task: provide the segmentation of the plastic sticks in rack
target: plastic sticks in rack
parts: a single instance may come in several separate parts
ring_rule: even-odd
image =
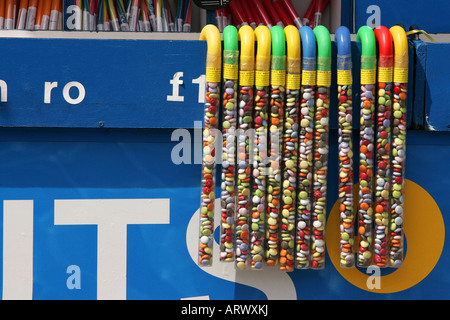
[[[375,150],[374,141],[375,129],[374,125],[375,113],[375,95],[376,73],[376,53],[375,36],[373,30],[367,26],[362,26],[357,33],[356,41],[361,41],[362,50],[361,59],[361,73],[360,71],[361,83],[360,133],[359,180],[359,197],[358,226],[359,244],[357,256],[357,265],[361,267],[366,267],[371,264],[372,256],[372,233],[373,211],[372,200],[374,168],[374,154]]]
[[[200,213],[200,226],[198,256],[198,264],[201,266],[211,266],[213,259],[214,231],[214,211],[215,207],[216,167],[217,162],[216,155],[219,112],[220,89],[222,62],[222,53],[221,36],[219,30],[214,25],[207,25],[202,31],[200,35],[200,40],[207,40],[206,75],[206,92],[204,108],[203,148],[202,159],[202,183]]]
[[[236,172],[236,143],[235,138],[237,127],[238,71],[239,52],[238,49],[238,34],[237,29],[233,26],[227,26],[224,31],[223,36],[224,43],[223,60],[223,86],[222,109],[222,154],[221,197],[221,218],[220,251],[220,261],[224,261],[229,262],[234,261],[234,222],[236,206],[235,174]]]
[[[296,209],[297,203],[297,183],[298,161],[298,146],[299,138],[298,134],[299,118],[299,105],[301,54],[299,30],[291,24],[284,29],[287,49],[286,60],[285,90],[286,94],[285,100],[284,121],[284,128],[282,137],[282,184],[281,221],[280,270],[293,271],[295,263]]]
[[[163,32],[190,32],[191,28],[191,20],[192,0],[126,0],[65,0],[62,12],[65,12],[65,30],[100,31]],[[55,1],[61,2],[63,0],[48,0],[52,2],[52,8]]]
[[[393,38],[394,48],[393,103],[392,110],[393,114],[392,127],[392,165],[391,200],[389,262],[390,266],[397,268],[403,266],[404,248],[404,232],[403,228],[404,216],[405,176],[406,144],[406,119],[407,107],[406,103],[407,99],[408,71],[408,43],[405,31],[399,26],[395,26],[389,29]]]
[[[379,267],[388,267],[389,226],[390,204],[390,191],[392,171],[391,166],[391,134],[392,112],[393,50],[392,36],[388,28],[379,25],[374,31],[375,36],[378,43],[379,50],[378,59],[378,80],[377,91],[376,132],[377,136],[376,143],[376,170],[375,175],[374,222],[374,263]]]
[[[328,29],[323,26],[318,26],[313,29],[317,43],[317,82],[316,105],[314,120],[314,167],[313,192],[312,221],[311,244],[311,268],[316,269],[323,269],[325,265],[325,234],[327,194],[329,139],[329,111],[330,97],[331,75],[331,39]]]
[[[316,39],[313,31],[309,26],[304,26],[298,30],[301,38],[302,50],[302,58],[300,100],[299,125],[299,150],[297,190],[297,197],[298,201],[297,208],[295,268],[302,269],[306,269],[310,267],[311,241],[311,221],[312,199],[314,150],[313,152],[314,130],[315,100],[316,82]]]
[[[16,1],[8,0],[0,2],[0,29],[5,29],[10,30],[14,29],[19,30],[62,30],[63,21],[63,15],[62,0],[43,0],[39,1],[35,0],[24,0]]]
[[[336,30],[337,60],[338,110],[338,131],[339,187],[338,191],[339,201],[340,243],[340,266],[344,268],[354,267],[355,263],[354,250],[354,204],[353,185],[354,181],[353,176],[353,145],[352,122],[353,118],[352,91],[352,69],[351,42],[349,28],[342,26]]]

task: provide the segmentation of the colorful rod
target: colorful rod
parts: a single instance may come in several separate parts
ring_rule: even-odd
[[[274,24],[272,22],[269,16],[262,3],[260,0],[249,0],[252,1],[253,6],[256,10],[264,25],[270,29]]]
[[[271,35],[272,51],[270,85],[270,111],[269,118],[270,164],[268,168],[267,186],[267,220],[268,250],[266,253],[267,260],[266,261],[269,266],[277,265],[281,254],[284,253],[285,258],[286,252],[280,250],[280,217],[281,205],[282,148],[283,119],[284,107],[285,89],[284,85],[285,79],[285,38],[283,28],[278,25],[274,25],[270,30]]]
[[[200,216],[199,258],[198,262],[200,266],[212,266],[214,236],[214,212],[215,190],[216,160],[216,141],[218,125],[220,90],[222,59],[221,36],[219,30],[213,25],[206,25],[200,34],[200,40],[207,40],[206,75],[206,94],[204,108],[203,150],[202,159],[202,184]]]
[[[408,67],[408,43],[405,31],[399,26],[395,26],[389,29],[393,38],[394,48],[394,73],[393,101],[392,146],[392,175],[391,198],[390,235],[390,242],[389,263],[391,267],[397,268],[402,266],[404,253],[403,241],[404,235],[403,231],[404,213],[405,168],[406,152],[406,117],[407,107],[406,103],[407,99]]]
[[[311,219],[312,199],[313,177],[313,152],[315,103],[316,77],[316,42],[313,30],[308,26],[303,26],[299,30],[302,46],[302,66],[300,108],[299,147],[298,174],[298,190],[297,219],[296,231],[297,241],[295,263],[295,268],[302,269],[306,269],[310,267],[311,239]]]
[[[366,267],[370,265],[372,260],[372,238],[373,206],[372,194],[373,188],[374,152],[375,152],[374,143],[375,96],[376,72],[376,49],[375,36],[373,30],[367,26],[361,26],[357,33],[356,41],[361,41],[362,50],[361,61],[361,91],[360,126],[360,155],[359,159],[360,163],[359,171],[359,202],[358,223],[359,245],[357,257],[357,265],[361,267]]]
[[[240,1],[240,4],[244,14],[247,18],[249,25],[254,29],[256,29],[257,25],[255,18],[249,6],[248,1],[243,0],[245,1]]]
[[[300,72],[300,66],[301,62],[300,53],[300,36],[297,28],[292,25],[289,25],[284,29],[287,47],[286,76],[286,103],[284,113],[284,128],[282,138],[282,154],[283,158],[282,185],[282,216],[281,221],[280,270],[293,271],[295,262],[295,228],[297,197],[298,146],[299,106]]]
[[[290,25],[294,25],[294,23],[291,19],[287,12],[285,10],[282,4],[278,1],[273,1],[272,4],[275,10],[280,17],[283,22],[284,25],[286,26]]]
[[[257,210],[252,213],[259,216],[264,226],[260,225],[260,228],[264,228],[264,234],[258,233],[259,238],[262,242],[261,255],[264,254],[264,260],[269,267],[273,263],[270,259],[269,248],[271,250],[273,229],[268,228],[273,223],[268,216],[267,201],[269,193],[268,180],[268,166],[269,162],[268,151],[268,130],[270,83],[271,38],[271,34],[268,27],[262,25],[255,28],[255,36],[257,43],[257,48],[255,66],[255,76],[254,113],[255,133],[256,137],[254,154],[256,163],[254,165],[253,175],[255,182],[262,185],[257,187],[261,192],[261,198],[259,195],[253,196],[252,200],[256,206]],[[257,124],[261,126],[256,128]],[[254,191],[257,191],[254,186]]]
[[[34,30],[34,26],[35,22],[37,9],[38,5],[38,1],[36,0],[29,0],[27,13],[25,29],[28,30]],[[79,20],[75,19],[75,23],[76,22]]]
[[[302,20],[303,25],[305,26],[309,26],[311,22],[312,26],[313,25],[314,19],[314,13],[316,5],[316,2],[321,0],[311,0],[310,4],[307,9]]]
[[[376,168],[375,184],[374,243],[374,262],[379,267],[384,267],[388,266],[388,250],[390,203],[391,167],[391,142],[392,94],[393,68],[393,48],[392,37],[389,29],[383,26],[379,26],[374,31],[375,36],[378,43],[379,50],[378,59],[378,88],[377,115]]]
[[[313,200],[312,213],[311,217],[312,221],[311,246],[311,268],[316,269],[323,269],[325,265],[325,235],[327,192],[328,158],[329,148],[329,111],[330,97],[331,75],[331,40],[329,32],[326,27],[319,25],[314,30],[318,48],[317,57],[317,85],[316,110],[314,120],[315,124],[314,137],[314,169]]]
[[[348,28],[344,26],[340,26],[336,31],[337,59],[338,110],[338,124],[339,174],[339,189],[340,245],[340,267],[345,268],[354,267],[355,263],[354,248],[354,206],[353,185],[354,181],[353,176],[353,146],[352,121],[353,117],[352,94],[352,74],[351,45],[350,32]]]
[[[312,22],[310,22],[310,26],[315,28],[317,26],[321,24],[321,21],[323,13],[325,10],[328,4],[329,0],[316,0],[315,4],[314,21]]]
[[[274,1],[277,2],[281,2],[281,3],[288,13],[298,29],[302,27],[303,25],[301,19],[295,9],[291,1],[289,0],[281,0],[279,1]]]
[[[271,20],[272,21],[283,29],[285,26],[282,20],[273,6],[272,1],[273,0],[262,0],[263,5]]]
[[[192,0],[188,0],[190,1],[187,1],[187,7],[188,5],[186,12],[186,16],[185,21],[183,25],[183,32],[190,32],[191,30],[191,20],[192,4]]]
[[[223,56],[223,89],[222,130],[223,143],[222,150],[221,205],[220,261],[230,262],[234,260],[234,221],[236,205],[235,179],[236,157],[236,148],[237,112],[238,86],[238,62],[239,58],[238,43],[238,33],[236,28],[230,25],[225,28],[223,34],[224,49]]]
[[[118,14],[118,18],[121,32],[122,31],[129,31],[130,29],[127,19],[126,15],[126,11],[122,0],[115,0],[116,9]]]
[[[253,92],[253,62],[254,57],[252,53],[254,49],[254,39],[252,42],[253,29],[248,26],[242,26],[239,31],[239,35],[241,39],[241,50],[239,87],[238,124],[239,131],[237,140],[238,152],[237,182],[238,202],[236,217],[236,267],[242,270],[248,266],[248,256],[250,248],[249,224],[249,220],[251,208],[251,165],[250,152],[252,136],[251,133],[252,126]]]
[[[20,0],[18,13],[17,16],[17,26],[16,28],[20,30],[24,29],[25,27],[26,18],[28,6],[28,0]],[[0,5],[2,6],[4,5],[3,2]],[[4,10],[4,8],[1,9]]]

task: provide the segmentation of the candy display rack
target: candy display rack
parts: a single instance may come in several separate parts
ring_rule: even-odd
[[[395,181],[404,191],[403,266],[380,268],[341,267],[339,210],[339,96],[336,31],[342,24],[350,29],[353,120],[359,118],[361,96],[360,68],[363,48],[357,39],[357,21],[367,20],[368,14],[352,1],[332,1],[322,17],[323,26],[330,32],[331,77],[324,268],[312,270],[308,251],[294,256],[294,269],[261,267],[250,250],[245,271],[235,267],[237,257],[220,250],[221,209],[227,208],[221,198],[219,178],[214,189],[210,174],[201,182],[203,153],[211,155],[210,143],[217,142],[213,132],[203,133],[204,114],[221,128],[227,127],[223,105],[210,103],[215,93],[206,90],[206,82],[216,82],[222,97],[226,93],[230,95],[243,88],[233,83],[233,93],[226,81],[208,81],[206,77],[207,41],[200,40],[200,33],[209,16],[205,13],[198,25],[192,24],[192,33],[0,30],[0,43],[4,49],[0,63],[0,148],[4,161],[0,168],[2,209],[2,299],[150,299],[150,300],[211,299],[211,300],[282,299],[283,300],[321,299],[448,299],[448,247],[444,245],[450,199],[446,191],[450,186],[447,172],[441,161],[450,157],[448,101],[446,99],[450,74],[448,37],[443,28],[430,33],[434,43],[423,32],[408,35],[407,160],[403,179]],[[299,154],[297,209],[312,204],[307,201],[314,177],[308,174],[311,159],[306,152]],[[206,267],[199,266],[200,197],[203,187],[208,195],[205,225],[215,222],[214,228],[205,232],[210,255]],[[298,115],[302,114],[314,121],[317,99],[303,84],[298,97]],[[309,123],[300,123],[299,147],[314,137],[308,133]],[[352,146],[359,146],[359,122],[344,118],[352,124]],[[214,152],[238,152],[238,148],[219,140]],[[222,161],[216,164],[217,178],[230,173]],[[286,99],[295,99],[286,74]],[[389,29],[400,21],[381,21]],[[228,109],[239,111],[239,105],[225,105]],[[309,53],[303,45],[300,55],[303,58]],[[432,230],[425,239],[419,230]],[[360,177],[360,166],[355,167],[354,177]],[[349,13],[355,7],[355,25]],[[354,150],[354,163],[359,163],[358,152]],[[419,30],[428,31],[417,18]],[[304,243],[296,241],[295,248],[304,248]],[[280,219],[280,223],[291,229],[292,225]],[[301,230],[294,227],[297,241]],[[252,221],[259,232],[259,220]],[[239,47],[244,39],[239,32]],[[380,278],[374,278],[374,272],[380,272]],[[255,98],[258,90],[256,87],[251,98]],[[287,240],[290,234],[278,235]]]

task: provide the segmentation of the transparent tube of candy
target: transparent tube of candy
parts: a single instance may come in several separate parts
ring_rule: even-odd
[[[354,206],[353,185],[354,181],[353,176],[353,144],[352,123],[353,117],[352,92],[351,55],[337,56],[338,82],[338,131],[339,135],[338,139],[339,159],[339,206],[340,228],[340,266],[344,268],[354,267],[355,263],[354,250]]]
[[[389,261],[391,267],[397,268],[403,266],[404,250],[404,223],[405,179],[406,144],[407,124],[406,120],[407,110],[408,57],[408,43],[404,29],[398,26],[394,26],[390,30],[394,40],[394,70],[393,103],[392,110],[393,114],[392,127],[392,174],[391,197],[390,236],[390,244]]]
[[[295,267],[299,269],[308,269],[310,265],[311,227],[312,194],[313,182],[313,159],[314,153],[313,149],[315,104],[316,76],[316,58],[311,58],[303,57],[302,62],[302,72],[300,96],[299,143],[298,178],[298,188],[297,223],[296,228],[297,242],[295,262]]]
[[[236,50],[224,50],[223,83],[222,118],[222,158],[221,191],[221,217],[220,240],[220,261],[230,262],[234,261],[234,221],[236,206],[235,171],[236,167],[236,144],[238,89],[238,64],[239,52]]]
[[[388,29],[383,26],[384,30],[376,28],[374,33],[381,38],[380,46],[385,46],[383,37],[386,37],[387,47],[382,51],[391,51],[386,53],[380,51],[378,62],[377,106],[376,116],[376,161],[374,211],[374,262],[376,266],[383,268],[388,266],[388,249],[390,205],[391,165],[391,146],[392,98],[393,63],[392,46],[392,39]]]
[[[200,40],[207,40],[208,46],[206,61],[206,91],[204,109],[203,143],[202,160],[201,198],[200,211],[200,221],[198,258],[198,264],[201,266],[211,266],[213,259],[215,198],[216,178],[216,150],[217,146],[220,92],[222,58],[220,36],[218,29],[212,25],[207,25],[203,29],[200,35]]]
[[[293,271],[295,262],[295,241],[296,231],[295,224],[296,220],[297,190],[298,154],[299,103],[300,75],[301,62],[298,49],[297,48],[298,57],[289,50],[296,51],[290,45],[294,45],[295,41],[291,44],[291,37],[296,36],[299,44],[299,34],[297,29],[293,27],[292,34],[287,33],[286,41],[288,45],[286,72],[286,100],[284,114],[284,128],[282,138],[282,160],[283,164],[282,179],[282,203],[281,212],[282,216],[281,221],[281,249],[284,254],[280,253],[280,269],[288,271]],[[285,32],[290,28],[285,27]]]
[[[321,80],[321,77],[331,77],[331,58],[324,58],[318,57],[317,62],[318,66],[316,107],[314,119],[314,167],[313,200],[311,220],[312,224],[311,241],[312,241],[311,250],[311,268],[316,269],[323,269],[325,264],[325,230],[326,216],[327,194],[328,163],[329,141],[329,114],[330,92],[330,79],[325,79]],[[325,66],[321,71],[321,65]]]
[[[374,145],[375,125],[374,127],[375,111],[375,86],[376,56],[361,56],[361,68],[367,72],[361,74],[361,91],[360,126],[360,151],[359,196],[358,227],[359,241],[359,245],[357,257],[357,265],[361,267],[366,267],[370,265],[372,260],[372,238],[373,206],[373,194],[374,156],[375,149]]]

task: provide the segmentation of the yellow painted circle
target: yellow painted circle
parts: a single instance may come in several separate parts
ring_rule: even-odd
[[[340,261],[339,238],[339,200],[335,203],[329,215],[326,228],[327,247],[328,253],[333,264],[339,273],[350,283],[364,290],[379,293],[392,293],[401,291],[412,287],[421,281],[430,273],[437,263],[439,259],[443,249],[445,237],[445,227],[443,218],[440,210],[437,204],[429,193],[419,185],[409,180],[405,180],[405,187],[404,233],[407,242],[407,251],[404,257],[403,266],[399,268],[387,275],[382,276],[380,280],[380,288],[368,288],[367,283],[368,279],[371,275],[363,272],[356,268],[340,268]]]

